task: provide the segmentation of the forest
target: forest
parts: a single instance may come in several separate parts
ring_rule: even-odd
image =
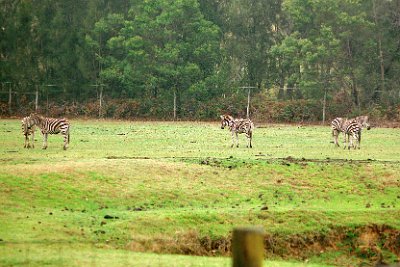
[[[205,120],[216,119],[222,113],[230,113],[236,116],[246,116],[247,97],[251,95],[250,116],[258,121],[279,122],[324,121],[335,117],[367,114],[376,120],[400,121],[400,1],[394,0],[122,0],[0,0],[0,116],[21,116],[35,110],[54,116],[78,116],[126,119],[174,119]]]

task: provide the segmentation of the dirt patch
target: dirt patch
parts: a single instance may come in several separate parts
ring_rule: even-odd
[[[279,158],[271,158],[267,155],[261,154],[255,154],[256,159],[249,159],[245,160],[232,157],[226,158],[181,158],[177,159],[185,162],[192,163],[196,163],[202,165],[207,165],[215,167],[221,167],[231,169],[239,167],[256,165],[263,164],[278,164],[288,166],[295,164],[305,166],[309,163],[320,163],[327,164],[331,163],[340,164],[369,164],[373,163],[386,164],[400,164],[400,161],[384,161],[371,159],[361,160],[333,159],[329,158],[323,159],[317,159],[295,158],[291,157]]]
[[[326,252],[342,252],[344,255],[356,257],[361,262],[366,262],[372,264],[393,262],[393,257],[397,257],[397,261],[400,261],[400,230],[394,229],[385,225],[370,225],[361,227],[349,228],[335,228],[323,233],[313,233],[293,235],[286,236],[281,234],[266,234],[264,241],[265,253],[267,258],[275,259],[273,258],[304,260],[314,256],[318,256]],[[231,236],[216,238],[212,238],[205,236],[200,236],[195,230],[187,232],[177,233],[174,238],[144,239],[137,239],[128,244],[128,248],[135,251],[192,255],[203,256],[230,256],[231,246]]]
[[[384,225],[371,225],[369,226],[357,227],[353,229],[347,228],[337,228],[325,233],[319,233],[303,235],[297,235],[285,237],[278,235],[267,235],[265,244],[267,255],[274,256],[278,255],[285,258],[285,254],[290,258],[294,258],[303,260],[312,256],[318,255],[325,252],[339,251],[369,262],[388,262],[391,260],[386,258],[384,251],[389,252],[397,256],[397,260],[400,260],[400,230],[394,229]]]

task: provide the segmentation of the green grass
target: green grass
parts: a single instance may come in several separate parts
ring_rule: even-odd
[[[198,267],[224,267],[232,266],[231,259],[226,257],[210,257],[160,254],[133,252],[126,250],[105,249],[93,247],[85,245],[72,246],[64,244],[32,244],[15,244],[6,246],[0,246],[0,252],[2,256],[0,263],[3,266],[28,266],[32,267],[39,266],[56,266],[58,267],[65,266],[128,266],[152,267],[153,266],[166,267],[175,266]],[[291,267],[306,266],[311,267],[324,265],[319,265],[295,262],[271,261],[265,261],[264,267]]]
[[[285,245],[285,240],[307,239],[314,236],[334,237],[353,229],[357,241],[362,235],[359,229],[372,225],[383,225],[395,231],[400,230],[400,130],[374,128],[364,132],[360,150],[344,150],[333,146],[329,127],[313,126],[299,128],[280,124],[256,129],[254,135],[254,149],[245,149],[245,136],[240,136],[241,148],[230,148],[230,134],[212,123],[197,123],[90,121],[72,121],[71,143],[68,151],[62,151],[62,136],[50,136],[48,150],[41,150],[41,135],[36,132],[36,149],[24,149],[19,120],[1,120],[0,127],[0,249],[8,257],[0,259],[0,265],[87,265],[90,258],[84,256],[85,252],[92,254],[97,266],[108,265],[117,266],[142,259],[140,266],[151,266],[153,261],[159,260],[156,265],[163,266],[172,260],[179,266],[230,266],[227,258],[203,258],[149,254],[148,252],[201,255],[227,255],[231,231],[237,225],[262,225],[269,235],[281,241],[268,257],[302,260],[306,259],[313,263],[343,265],[357,264],[366,259],[340,238],[332,240],[336,245],[327,247],[316,253],[317,249],[299,249],[298,255]],[[23,258],[19,257],[15,246],[22,250],[36,251]],[[391,260],[396,258],[382,247]],[[268,266],[274,266],[275,262],[267,262]],[[105,219],[106,214],[116,218]],[[75,254],[76,262],[69,260]]]

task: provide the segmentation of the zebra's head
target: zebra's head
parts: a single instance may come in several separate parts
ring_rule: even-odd
[[[369,117],[367,116],[358,116],[357,118],[356,116],[356,121],[360,124],[362,128],[366,128],[368,130],[372,129],[371,128],[371,126],[369,122]]]
[[[232,126],[234,120],[232,116],[228,115],[222,115],[220,116],[221,120],[221,129],[224,129],[227,125],[228,127]]]
[[[28,117],[30,122],[31,122],[32,125],[41,123],[41,120],[42,122],[44,118],[41,116],[35,113],[31,113],[29,117]]]

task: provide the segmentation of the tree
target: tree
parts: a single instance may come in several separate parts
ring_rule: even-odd
[[[122,17],[118,16],[118,26],[114,25],[110,27],[111,18],[95,25],[104,25],[104,32],[108,32],[112,29],[115,33],[106,35],[105,39],[109,53],[105,59],[106,65],[100,73],[104,78],[105,83],[110,84],[112,78],[128,82],[120,85],[127,90],[136,90],[136,95],[158,97],[161,89],[164,95],[170,95],[170,91],[174,95],[178,114],[182,96],[190,87],[202,82],[208,77],[212,76],[218,59],[219,47],[219,28],[205,19],[200,11],[198,2],[194,0],[182,0],[178,1],[164,0],[162,1],[144,1],[135,9],[130,9],[130,16],[122,23]]]

